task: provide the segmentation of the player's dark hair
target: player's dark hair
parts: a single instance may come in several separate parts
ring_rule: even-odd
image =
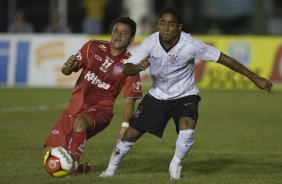
[[[120,23],[125,24],[129,26],[131,31],[131,37],[135,36],[136,30],[136,24],[131,18],[127,17],[120,17],[116,19],[115,19],[112,24],[112,28],[115,24]]]
[[[179,24],[182,24],[182,20],[180,12],[174,7],[168,7],[164,9],[163,9],[160,14],[159,17],[160,17],[164,14],[168,13],[173,15]]]

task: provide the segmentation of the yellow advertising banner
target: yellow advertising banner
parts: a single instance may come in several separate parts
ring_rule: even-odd
[[[228,55],[233,57],[238,60],[243,64],[256,73],[261,76],[271,80],[275,85],[282,84],[282,37],[266,36],[194,36],[200,39],[209,44],[212,45]],[[199,88],[206,89],[246,89],[255,88],[255,86],[245,77],[221,65],[209,62],[205,62],[199,61],[196,67],[196,71],[195,76],[198,83]]]

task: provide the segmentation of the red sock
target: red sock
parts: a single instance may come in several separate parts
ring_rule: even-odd
[[[74,160],[79,162],[81,156],[84,150],[84,148],[86,141],[87,136],[86,132],[73,132],[69,143],[69,150],[74,159]]]

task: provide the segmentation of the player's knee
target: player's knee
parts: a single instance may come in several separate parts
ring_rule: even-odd
[[[88,117],[86,116],[80,116],[76,118],[74,122],[73,129],[73,131],[80,132],[86,132],[89,128],[91,125],[92,120]]]
[[[140,132],[137,130],[131,127],[129,127],[124,133],[122,139],[121,139],[122,141],[135,142],[139,139],[137,138],[140,138],[143,134],[144,133]]]
[[[195,120],[189,117],[182,117],[181,119],[180,117],[179,124],[179,128],[180,130],[195,129],[196,125],[197,124]]]

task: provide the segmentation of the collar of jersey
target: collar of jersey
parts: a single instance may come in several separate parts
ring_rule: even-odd
[[[181,34],[181,32],[177,35],[176,35],[178,38],[177,42],[169,48],[167,48],[162,44],[162,40],[163,40],[160,34],[159,35],[159,40],[160,44],[162,47],[166,52],[167,54],[176,44],[177,46],[178,41],[179,42]]]

